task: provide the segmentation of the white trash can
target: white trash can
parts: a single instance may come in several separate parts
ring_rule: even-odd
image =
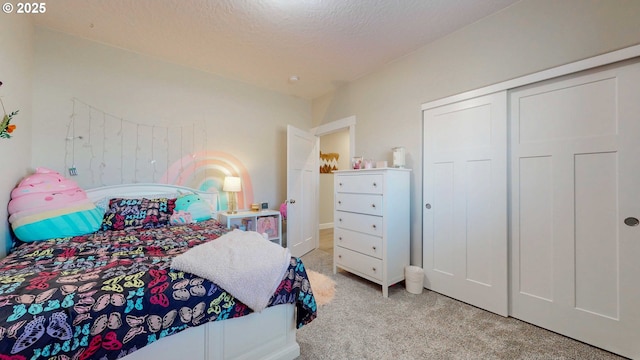
[[[407,291],[413,294],[421,294],[423,290],[424,286],[424,271],[421,267],[415,266],[406,266],[405,269],[405,285]]]

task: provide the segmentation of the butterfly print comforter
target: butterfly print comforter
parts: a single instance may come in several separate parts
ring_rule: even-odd
[[[53,359],[116,359],[167,336],[210,321],[216,321],[250,314],[251,310],[214,283],[191,274],[170,269],[171,258],[196,245],[215,239],[228,231],[214,219],[201,223],[161,228],[98,232],[90,235],[23,244],[0,262],[0,360]],[[303,263],[298,258],[292,258],[288,271],[270,301],[270,306],[286,303],[296,303],[298,328],[312,321],[316,316],[316,306]]]

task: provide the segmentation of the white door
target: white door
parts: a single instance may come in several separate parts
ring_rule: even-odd
[[[288,125],[287,130],[287,196],[288,200],[287,209],[287,245],[293,256],[299,257],[316,248],[318,241],[318,191],[319,163],[319,138],[312,134]]]
[[[426,287],[432,290],[504,316],[508,315],[507,264],[507,168],[506,91],[430,109],[424,111],[424,144],[423,261]]]
[[[512,316],[568,336],[631,358],[640,358],[640,227],[635,225],[640,213],[640,64],[636,64],[575,75],[528,86],[514,91],[510,94],[512,150],[511,154],[512,202],[511,252],[512,270],[511,282]]]

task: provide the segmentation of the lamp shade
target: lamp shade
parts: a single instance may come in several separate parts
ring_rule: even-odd
[[[227,176],[224,180],[223,187],[223,191],[228,192],[239,192],[242,190],[241,187],[241,178],[239,177]]]

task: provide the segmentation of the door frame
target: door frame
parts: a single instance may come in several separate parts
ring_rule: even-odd
[[[355,156],[355,134],[356,116],[352,115],[335,121],[312,128],[311,131],[315,136],[319,137],[347,129],[349,130],[349,158]]]
[[[348,159],[352,158],[355,154],[355,135],[356,115],[351,116],[327,123],[311,129],[311,133],[320,138],[323,136],[342,131],[347,130],[349,131],[349,150]],[[318,186],[316,199],[319,199],[319,186]],[[318,209],[320,206],[319,201],[316,205]],[[320,223],[318,225],[318,232],[320,229]],[[318,248],[319,246],[319,233],[318,235]],[[319,176],[319,169],[318,171],[318,178]],[[318,223],[320,220],[318,217]],[[319,185],[319,178],[318,183]]]

